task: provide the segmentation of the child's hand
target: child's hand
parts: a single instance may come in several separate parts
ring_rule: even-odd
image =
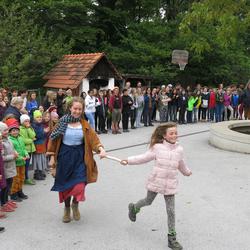
[[[106,152],[101,146],[99,149],[99,152],[100,150],[99,155],[100,159],[107,157],[106,156]]]
[[[49,164],[48,162],[49,167],[54,167],[55,165],[55,158],[56,157],[52,156],[50,158]]]
[[[56,168],[50,168],[50,173],[54,178],[56,175]]]
[[[26,160],[30,159],[29,154],[27,157],[26,155]]]
[[[47,133],[50,131],[49,127],[48,127],[44,129],[44,132]]]
[[[128,161],[126,160],[122,160],[120,163],[123,165],[127,165],[128,163]]]
[[[15,159],[18,158],[19,154],[17,152],[13,152],[15,153],[13,154]]]

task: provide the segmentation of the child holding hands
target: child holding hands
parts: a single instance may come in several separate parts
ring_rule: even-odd
[[[164,195],[168,218],[168,247],[175,250],[180,250],[184,248],[176,241],[175,220],[175,196],[178,183],[177,176],[178,169],[184,176],[190,176],[192,173],[189,168],[185,164],[183,158],[183,149],[177,142],[177,127],[175,123],[171,122],[157,127],[151,138],[150,147],[148,151],[141,155],[128,157],[127,161],[122,159],[121,164],[125,165],[129,164],[130,165],[142,164],[150,161],[155,160],[155,165],[147,181],[147,197],[135,203],[129,203],[129,217],[131,221],[136,222],[136,215],[142,207],[151,205],[158,193]]]

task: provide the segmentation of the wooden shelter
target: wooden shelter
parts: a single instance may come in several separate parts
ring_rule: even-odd
[[[72,89],[74,95],[80,95],[83,91],[86,92],[90,89],[95,88],[100,89],[113,89],[115,85],[115,81],[123,80],[120,74],[104,53],[91,53],[89,54],[74,54],[66,55],[42,78],[48,81],[44,84],[44,87],[52,89]]]

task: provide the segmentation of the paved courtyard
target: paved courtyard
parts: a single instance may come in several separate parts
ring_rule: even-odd
[[[37,182],[37,186],[25,186],[24,191],[29,195],[29,199],[21,203],[15,213],[8,214],[8,218],[0,221],[1,225],[6,227],[6,232],[0,235],[0,249],[13,250],[43,250],[47,249],[64,250],[73,249],[96,250],[162,250],[167,249],[167,219],[163,197],[159,195],[151,206],[143,209],[139,215],[136,223],[129,222],[127,215],[127,204],[146,196],[145,182],[154,162],[138,166],[122,166],[115,162],[105,159],[100,161],[96,156],[99,168],[99,179],[97,183],[88,186],[86,192],[87,201],[81,204],[80,209],[82,217],[81,221],[64,224],[61,221],[64,206],[58,204],[58,194],[50,191],[54,178],[48,177],[45,181]],[[179,141],[184,147],[186,162],[193,172],[192,177],[185,177],[179,174],[179,192],[176,196],[176,223],[178,238],[185,250],[248,250],[250,245],[249,229],[250,221],[250,200],[249,196],[250,164],[250,155],[223,151],[208,145],[209,128],[210,124],[201,123],[190,125],[183,125],[178,127],[180,137]],[[149,127],[134,130],[129,133],[118,135],[101,135],[101,140],[105,146],[106,150],[110,150],[141,143],[148,142],[154,128]],[[143,153],[148,148],[148,144],[109,152],[114,156],[125,158],[130,155]]]

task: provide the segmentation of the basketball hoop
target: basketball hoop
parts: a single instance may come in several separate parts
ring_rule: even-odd
[[[186,64],[187,63],[180,62],[179,63],[179,67],[182,72],[185,68]]]
[[[180,69],[181,70],[183,71],[184,70],[186,65],[188,62],[188,60],[189,52],[185,50],[173,50],[172,55],[172,63],[174,64],[178,64]]]

